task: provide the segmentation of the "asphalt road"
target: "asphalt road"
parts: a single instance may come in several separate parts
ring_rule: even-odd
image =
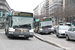
[[[32,38],[30,38],[27,40],[23,38],[15,38],[11,39],[7,38],[7,37],[4,33],[3,31],[3,34],[0,30],[1,34],[0,32],[0,50],[62,50],[62,49],[49,44],[41,41],[34,37]]]
[[[53,34],[46,34],[44,35],[36,34],[42,38],[52,41],[60,45],[62,45],[62,46],[67,48],[71,50],[75,50],[75,40],[67,41],[66,40],[64,37],[59,38],[55,36],[57,35]]]

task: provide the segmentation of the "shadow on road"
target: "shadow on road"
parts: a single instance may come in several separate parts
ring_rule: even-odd
[[[18,37],[15,37],[11,38],[8,39],[12,40],[24,40],[31,41],[31,39],[29,39]]]
[[[44,33],[40,33],[40,35],[52,35],[50,34]]]
[[[75,42],[75,40],[69,40],[69,42]]]

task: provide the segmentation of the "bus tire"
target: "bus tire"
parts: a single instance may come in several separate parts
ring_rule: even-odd
[[[50,34],[51,34],[51,32],[47,33]]]
[[[40,34],[42,33],[38,31],[38,34]]]
[[[10,38],[10,37],[7,33],[7,37]]]
[[[7,35],[7,32],[5,28],[5,35]]]
[[[25,39],[29,39],[29,37],[25,37]]]

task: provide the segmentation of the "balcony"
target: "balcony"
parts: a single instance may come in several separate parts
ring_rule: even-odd
[[[10,7],[6,1],[0,1],[0,4],[1,6],[0,6],[0,9],[4,9],[8,11],[11,11],[11,9]],[[4,4],[5,6],[3,6]],[[2,4],[2,5],[1,4]],[[3,6],[3,7],[2,6]]]
[[[0,9],[2,9],[8,11],[8,8],[4,6],[0,5]]]

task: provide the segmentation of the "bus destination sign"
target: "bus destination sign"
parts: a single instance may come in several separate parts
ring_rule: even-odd
[[[48,18],[44,19],[40,19],[40,21],[47,21],[51,20],[51,18]]]
[[[33,17],[33,13],[28,13],[22,12],[18,13],[17,12],[13,13],[13,15],[20,16],[26,16]]]

